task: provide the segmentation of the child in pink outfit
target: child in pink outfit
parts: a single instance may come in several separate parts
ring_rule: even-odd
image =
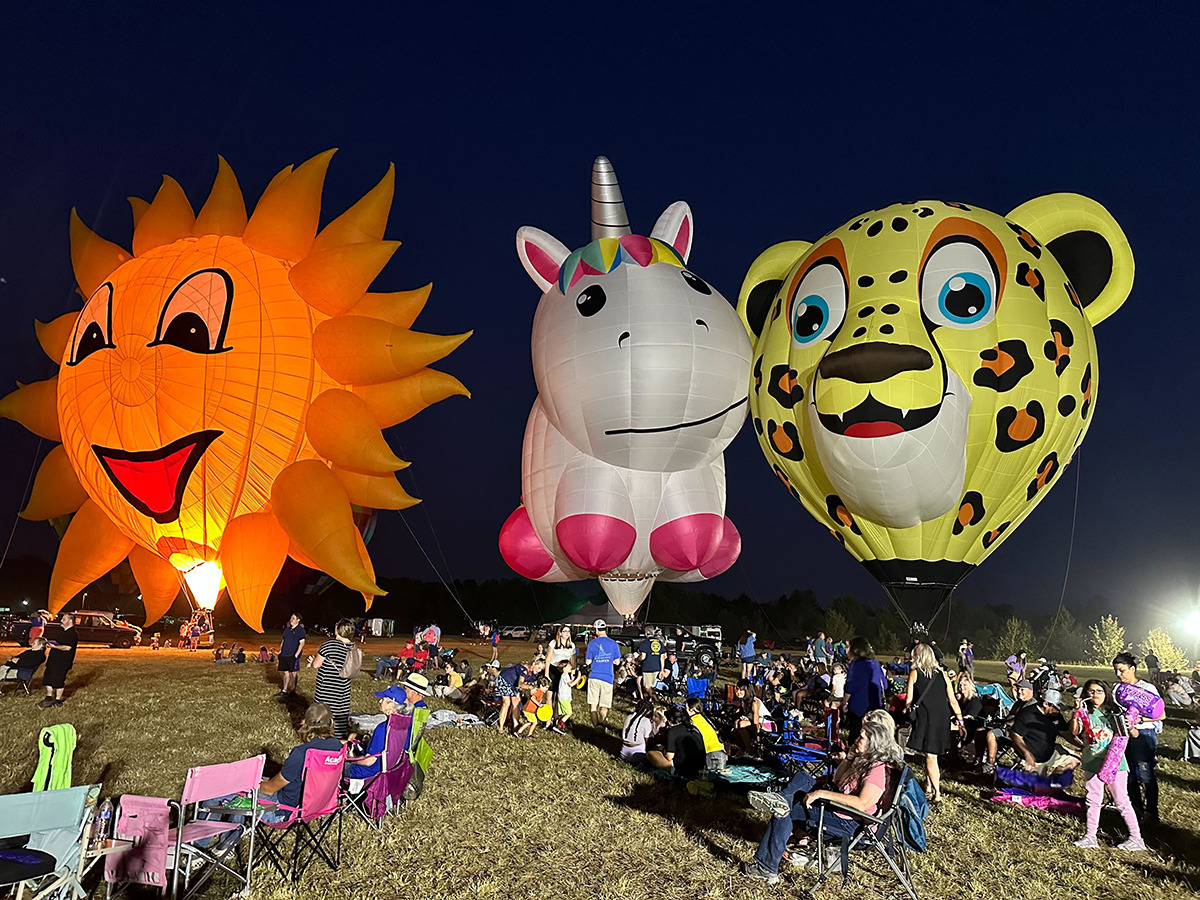
[[[1109,781],[1102,780],[1101,774],[1117,722],[1116,717],[1124,715],[1110,703],[1108,688],[1103,681],[1092,679],[1085,682],[1082,690],[1083,702],[1072,723],[1072,733],[1083,741],[1082,770],[1087,773],[1086,790],[1087,803],[1085,836],[1073,843],[1080,848],[1098,848],[1097,831],[1106,786],[1129,829],[1130,837],[1118,846],[1120,850],[1143,851],[1147,849],[1142,839],[1139,825],[1128,794],[1128,765],[1122,752],[1116,776]]]

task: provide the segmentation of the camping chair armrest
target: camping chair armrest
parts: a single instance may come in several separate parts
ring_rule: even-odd
[[[852,817],[856,819],[878,825],[883,823],[884,819],[878,817],[864,812],[848,805],[835,801],[822,798],[816,801],[814,805],[819,804],[824,806],[832,810]]]

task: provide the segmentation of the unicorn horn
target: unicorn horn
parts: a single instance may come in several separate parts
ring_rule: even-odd
[[[615,172],[609,160],[603,156],[598,156],[593,165],[591,195],[591,235],[593,240],[605,237],[618,237],[632,233]]]

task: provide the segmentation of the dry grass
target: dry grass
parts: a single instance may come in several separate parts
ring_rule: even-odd
[[[702,798],[634,771],[611,757],[612,734],[580,729],[577,737],[541,734],[526,742],[481,730],[436,730],[429,735],[436,755],[425,795],[376,834],[347,816],[342,869],[334,874],[314,863],[299,890],[280,885],[263,874],[255,900],[321,895],[366,898],[645,898],[754,898],[780,894],[782,889],[742,882],[734,867],[752,854],[765,822],[734,793]],[[82,649],[69,682],[69,702],[60,709],[40,710],[33,699],[10,695],[2,700],[9,724],[1,740],[0,789],[22,790],[36,762],[34,735],[41,726],[67,720],[79,730],[74,782],[104,781],[105,794],[134,793],[178,797],[185,770],[192,765],[230,760],[266,750],[277,766],[294,742],[292,711],[270,697],[277,687],[274,666],[215,666],[207,654]],[[1176,720],[1167,730],[1160,775],[1164,829],[1149,836],[1156,853],[1139,857],[1110,850],[1083,852],[1069,845],[1083,827],[1076,818],[989,803],[976,787],[947,778],[944,808],[929,819],[930,852],[914,857],[914,882],[922,897],[1086,898],[1095,897],[1179,898],[1200,886],[1195,828],[1200,770],[1177,760],[1182,732]],[[836,881],[821,892],[824,897],[899,896],[892,882],[859,877],[844,892]],[[354,684],[353,710],[372,710],[371,682],[364,675]],[[789,883],[796,892],[812,882],[811,875],[797,874]],[[505,659],[530,650],[528,644],[508,645]],[[313,674],[303,674],[300,689],[312,691]],[[468,650],[476,663],[483,647]],[[998,674],[985,663],[982,674]]]

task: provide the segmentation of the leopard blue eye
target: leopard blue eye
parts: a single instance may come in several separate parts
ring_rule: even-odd
[[[846,282],[839,267],[831,260],[817,263],[805,274],[793,295],[790,312],[791,335],[794,345],[801,347],[811,346],[819,341],[831,338],[841,324],[846,312]]]
[[[920,277],[920,293],[923,312],[934,325],[962,329],[981,327],[994,319],[997,299],[997,275],[995,263],[985,249],[971,237],[959,236],[942,241],[928,257]]]

